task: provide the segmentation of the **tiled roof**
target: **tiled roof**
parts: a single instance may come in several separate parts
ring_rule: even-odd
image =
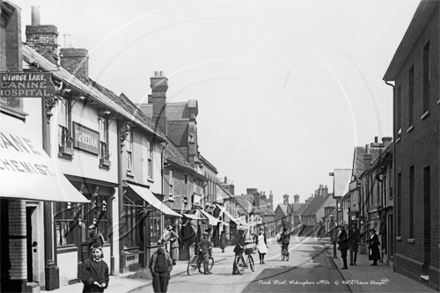
[[[304,203],[294,203],[290,204],[292,209],[295,214],[297,214],[299,210],[300,210],[302,206],[307,205]]]
[[[96,88],[82,82],[62,67],[55,65],[49,61],[27,45],[22,45],[22,51],[24,59],[31,64],[34,63],[38,64],[41,69],[51,72],[56,78],[61,80],[66,83],[72,88],[83,93],[97,103],[126,119],[133,122],[136,125],[152,133],[154,133],[160,138],[164,139],[164,137],[156,133],[153,128],[145,124],[141,121],[132,113],[123,108],[123,107],[105,94],[100,91]]]
[[[353,169],[352,174],[358,177],[361,174],[365,171],[364,164],[364,155],[366,152],[365,147],[358,146],[354,148]],[[380,155],[384,150],[386,148],[382,147],[370,147],[369,145],[369,153],[370,153],[372,157],[372,161],[370,162],[374,162]]]
[[[330,195],[325,196],[315,195],[301,214],[303,216],[307,216],[316,215],[316,214],[325,202],[328,196],[332,196]]]

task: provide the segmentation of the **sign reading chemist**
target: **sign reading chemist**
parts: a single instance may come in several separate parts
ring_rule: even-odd
[[[9,72],[2,72],[0,75],[0,97],[9,98],[37,98],[52,97],[56,92],[56,88],[52,82],[52,73],[42,72],[15,72],[17,73]]]
[[[76,122],[73,122],[73,139],[74,147],[97,155],[99,154],[99,133],[80,124]]]

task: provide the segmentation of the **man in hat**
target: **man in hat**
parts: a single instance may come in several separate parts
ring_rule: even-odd
[[[102,247],[104,243],[104,238],[102,234],[97,232],[97,226],[93,224],[88,227],[89,239],[88,239],[82,243],[81,244],[82,250],[83,252],[87,251],[87,255],[83,260],[83,261],[91,256],[91,247],[96,244],[98,246]]]
[[[83,265],[81,269],[81,280],[84,285],[82,293],[95,292],[104,292],[104,289],[108,287],[109,279],[109,271],[108,266],[103,259],[102,248],[99,244],[96,243],[91,246],[91,255],[92,255],[89,259],[85,260]]]
[[[348,232],[348,238],[350,254],[350,265],[352,266],[356,266],[358,249],[360,241],[360,232],[358,228],[356,227],[356,223],[352,221],[351,227]]]
[[[347,264],[347,251],[349,248],[347,233],[345,229],[345,225],[339,225],[340,231],[337,242],[339,243],[338,250],[342,251],[341,252],[341,257],[343,261],[343,267],[340,269],[348,269]]]
[[[212,274],[209,270],[209,259],[210,253],[209,253],[212,246],[212,245],[208,239],[209,235],[209,233],[207,232],[203,232],[202,234],[203,238],[199,241],[198,246],[199,244],[199,250],[200,256],[203,261],[204,269],[204,274]],[[200,272],[200,267],[199,270]]]
[[[234,250],[235,256],[233,266],[233,274],[240,274],[239,272],[235,271],[236,267],[236,262],[240,260],[238,259],[241,258],[242,262],[245,266],[245,262],[243,258],[243,253],[245,242],[244,232],[246,231],[245,227],[241,226],[240,225],[237,229],[237,233],[235,236],[235,246]]]

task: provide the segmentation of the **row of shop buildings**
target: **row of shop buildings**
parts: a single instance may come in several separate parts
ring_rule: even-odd
[[[2,179],[0,183],[0,230],[1,236],[0,291],[17,292],[41,289],[51,290],[77,282],[79,269],[89,251],[80,245],[88,238],[87,227],[93,223],[104,238],[104,258],[113,274],[145,267],[166,226],[172,226],[182,239],[178,251],[178,260],[188,260],[190,244],[201,231],[211,228],[213,245],[218,246],[220,231],[225,231],[227,242],[232,242],[238,225],[245,225],[252,234],[261,226],[265,227],[268,236],[276,236],[276,222],[273,210],[273,196],[252,188],[242,195],[235,195],[234,185],[217,177],[218,171],[199,151],[197,131],[198,104],[196,100],[178,103],[167,103],[168,79],[160,72],[155,72],[149,81],[151,90],[147,103],[135,104],[124,94],[118,95],[89,77],[89,58],[87,49],[67,47],[58,50],[58,29],[53,25],[40,25],[39,8],[33,9],[32,24],[26,26],[26,42],[22,41],[20,8],[8,1],[1,1],[0,52],[0,170]]]

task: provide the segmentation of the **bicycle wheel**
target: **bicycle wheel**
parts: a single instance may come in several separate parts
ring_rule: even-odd
[[[247,261],[248,261],[249,266],[253,273],[254,271],[254,262],[253,258],[249,253],[248,257]]]
[[[214,264],[214,260],[212,256],[210,256],[208,262],[208,266],[210,272]]]
[[[195,271],[197,268],[197,264],[198,260],[196,256],[192,256],[194,257],[188,262],[187,269],[187,274],[190,275],[191,275],[191,272]]]

